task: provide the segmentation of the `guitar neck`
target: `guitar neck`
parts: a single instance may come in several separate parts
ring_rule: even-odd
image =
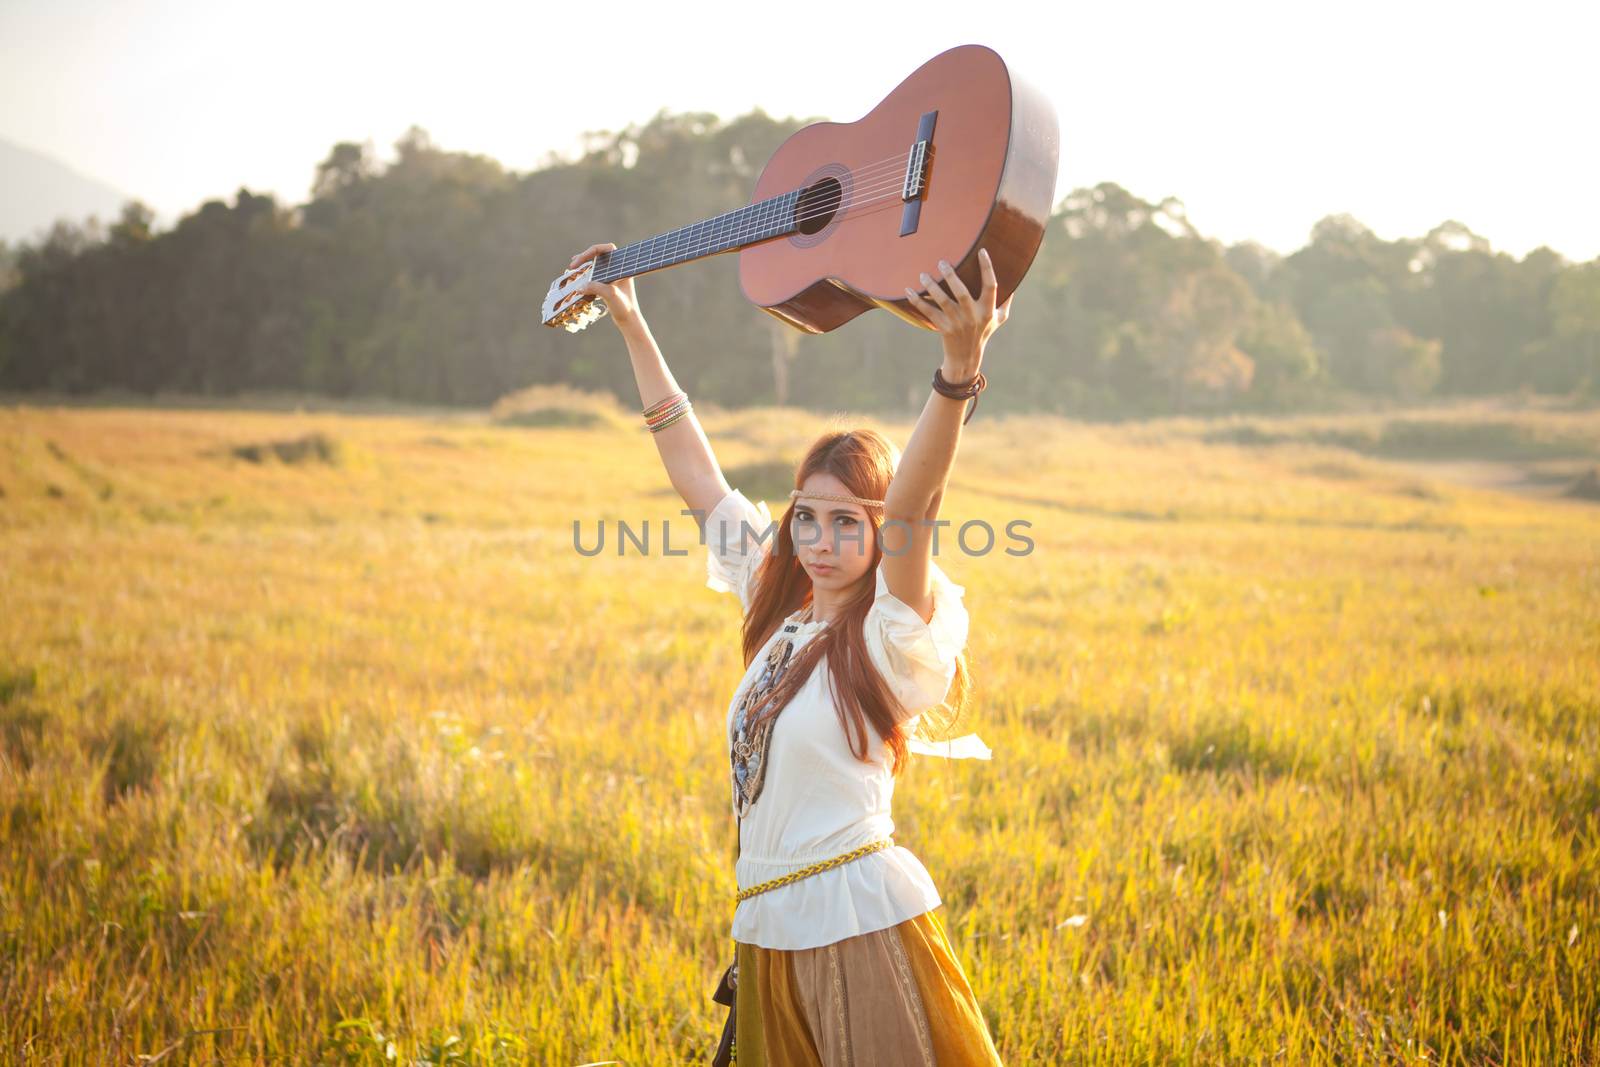
[[[797,231],[796,208],[804,190],[798,189],[739,209],[646,239],[596,256],[593,279],[609,282],[729,251],[736,250]]]

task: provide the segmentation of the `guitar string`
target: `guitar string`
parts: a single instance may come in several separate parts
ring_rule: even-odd
[[[861,204],[857,205],[851,216],[853,218],[879,211],[900,202],[898,194],[891,194],[887,196],[880,197],[875,201],[867,201]],[[618,275],[610,280],[615,280],[628,275]],[[663,262],[662,266],[668,265]],[[851,220],[845,218],[846,222]]]
[[[841,214],[847,210],[857,214],[870,205],[901,201],[900,187],[897,183],[886,191],[876,196],[877,191],[855,197],[836,206],[785,219],[782,210],[776,210],[743,226],[739,231],[698,243],[692,250],[688,246],[689,242],[676,242],[671,246],[655,250],[650,255],[628,256],[621,264],[606,263],[604,277],[595,280],[610,282],[641,273],[637,268],[653,262],[655,269],[671,265],[673,260],[698,258],[721,244],[741,244],[749,237],[782,220],[785,226],[832,214]]]
[[[656,248],[652,243],[668,235],[660,235],[629,246],[624,256],[617,262],[607,261],[605,268],[609,281],[628,276],[643,262],[661,259],[660,265],[685,254],[693,258],[716,246],[731,241],[736,244],[783,219],[792,206],[782,202],[794,196],[795,190],[765,202],[765,207],[753,217],[742,221],[737,229],[718,236],[714,230],[708,236],[704,231],[705,226],[746,210],[753,205],[685,227],[681,234],[665,245]],[[903,187],[901,178],[897,177],[892,181],[885,181],[864,190],[852,190],[851,197],[843,199],[836,205],[789,218],[796,225],[812,218],[841,213],[850,208],[887,198],[884,194],[896,196]],[[886,176],[878,175],[868,181]],[[697,228],[703,232],[690,233]],[[620,268],[622,273],[611,273]]]
[[[680,256],[685,260],[700,257],[722,241],[714,241],[689,251],[652,256],[647,260],[629,262],[621,273],[612,273],[613,265],[607,264],[607,277],[595,279],[592,274],[590,279],[608,283],[645,273],[635,269],[652,262],[651,270],[669,266]],[[852,218],[902,201],[897,187],[886,193],[875,197],[857,198],[834,209],[819,211],[809,215],[800,216],[797,221],[834,213],[842,213],[847,207],[851,209]],[[746,238],[760,232],[765,226],[759,221],[735,237],[723,238],[737,244],[742,243]],[[777,222],[779,216],[774,216],[768,223]]]
[[[600,273],[602,282],[643,273],[639,268],[657,269],[677,261],[696,258],[743,244],[752,236],[781,223],[782,228],[796,227],[813,218],[842,213],[884,199],[899,199],[902,186],[898,177],[894,182],[859,191],[833,205],[827,205],[796,215],[792,213],[799,200],[789,194],[721,233],[713,225],[701,224],[663,244],[657,239],[647,240],[614,262],[608,261]]]
[[[784,200],[803,190],[792,190],[766,201],[766,207],[753,218],[745,220],[737,229],[719,237],[713,235],[708,241],[703,231],[706,226],[737,215],[757,205],[748,205],[683,228],[670,243],[660,248],[653,247],[651,243],[669,235],[664,234],[627,246],[620,261],[606,263],[606,272],[620,267],[630,271],[644,260],[658,258],[671,259],[683,254],[689,244],[698,244],[691,256],[731,240],[738,242],[778,221],[784,214]],[[837,205],[792,218],[795,224],[831,213],[838,213],[870,201],[881,193],[903,186],[903,164],[909,152],[848,172],[860,185],[865,184],[871,187],[852,190],[852,196]],[[628,275],[622,273],[612,275],[611,281]],[[897,175],[893,181],[885,181],[891,175]],[[691,232],[698,228],[703,232],[697,235]]]
[[[829,214],[838,214],[850,208],[852,214],[865,214],[871,211],[882,210],[883,206],[901,202],[901,178],[895,181],[886,183],[874,190],[867,190],[866,194],[856,195],[847,202],[842,202],[834,208],[823,208],[810,214],[804,214],[794,219],[797,223]],[[776,222],[781,216],[781,200],[794,194],[795,190],[790,190],[789,194],[785,194],[780,197],[771,198],[771,205],[774,209],[771,213],[771,219],[752,219],[752,224],[742,228],[738,235],[732,235],[701,245],[702,249],[690,254],[690,259],[698,255],[700,251],[731,239],[738,243],[753,234],[757,234],[772,222]],[[662,258],[661,264],[653,269],[661,267],[672,266],[666,259],[671,259],[681,253],[676,250]],[[615,282],[621,278],[635,276],[624,273],[605,278],[605,282]],[[635,259],[646,259],[641,256],[637,258],[631,256],[627,259],[626,266],[630,269],[638,265]],[[655,238],[646,238],[646,242],[639,243],[641,248]],[[609,269],[617,265],[608,263],[605,269]],[[738,211],[731,211],[724,214],[738,214]],[[879,190],[885,190],[889,190],[877,196]],[[678,245],[679,241],[673,244]]]
[[[908,151],[866,164],[847,172],[859,182],[868,181],[876,181],[890,173],[902,170],[903,165],[910,155]],[[683,236],[679,241],[688,239],[687,231],[709,222],[713,222],[735,215],[757,205],[745,205],[745,208],[736,209],[683,228]],[[662,234],[614,251],[637,250],[642,253],[645,246],[650,242],[668,235]],[[792,190],[773,198],[768,198],[768,203],[776,201],[793,194],[797,190]],[[674,233],[681,231],[668,231]]]
[[[633,254],[624,257],[621,264],[631,267],[635,261],[657,251],[670,258],[683,254],[688,245],[698,243],[700,248],[709,248],[732,239],[738,241],[776,222],[792,209],[792,204],[784,202],[803,190],[792,190],[766,202],[766,208],[741,224],[737,230],[718,236],[713,229],[708,240],[705,231],[705,226],[738,214],[745,209],[739,209],[685,228],[671,243],[660,249],[652,248],[649,239],[632,248]],[[796,224],[831,213],[839,212],[888,190],[901,188],[903,180],[900,166],[898,162],[874,172],[870,167],[852,173],[857,176],[856,187],[835,206],[825,206],[792,219]]]
[[[876,202],[871,201],[859,206],[852,214],[851,219],[867,214],[882,210],[900,202],[897,195],[892,194],[888,196],[879,198]]]
[[[651,254],[628,258],[623,264],[623,273],[612,273],[617,266],[607,263],[607,282],[635,274],[636,268],[653,263],[651,270],[670,265],[673,260],[696,258],[723,244],[737,245],[768,228],[781,222],[786,227],[831,214],[841,214],[848,209],[858,210],[870,204],[901,200],[897,183],[886,192],[871,191],[873,195],[857,196],[834,207],[820,209],[811,213],[787,217],[782,205],[775,205],[774,209],[742,226],[738,232],[696,243],[685,240],[660,249],[652,250]]]
[[[855,209],[852,213],[852,218],[879,210],[900,202],[899,194],[895,191],[874,200],[865,200],[855,204]],[[615,275],[608,281],[631,275]],[[671,265],[663,261],[659,266]]]
[[[871,213],[900,202],[898,193],[891,192],[874,200],[864,200],[854,204],[854,208],[851,218]],[[631,275],[621,274],[605,280],[610,281]],[[665,262],[660,266],[667,266]]]

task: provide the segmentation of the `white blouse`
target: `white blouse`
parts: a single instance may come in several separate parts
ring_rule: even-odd
[[[850,751],[830,690],[826,656],[774,722],[762,791],[742,822],[736,881],[741,890],[894,833],[892,753],[869,726],[869,764]],[[731,934],[738,941],[776,949],[812,948],[892,926],[938,906],[942,901],[926,869],[909,849],[896,845],[737,903]],[[930,559],[930,583],[935,605],[930,623],[890,592],[880,566],[876,573],[876,596],[864,621],[867,653],[903,706],[908,722],[944,700],[968,634],[969,617],[963,602],[964,588],[954,583]],[[773,524],[766,502],[755,504],[734,488],[705,517],[708,588],[736,594],[747,613],[755,590],[755,576],[777,533],[760,540]],[[913,740],[912,750],[938,756],[988,758],[990,752],[974,734],[936,745]],[[772,643],[785,637],[781,625],[750,663],[733,696],[724,722],[727,736],[742,697],[760,674]],[[794,655],[827,623],[815,620],[799,624]]]

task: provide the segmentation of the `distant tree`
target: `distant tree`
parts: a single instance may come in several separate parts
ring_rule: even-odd
[[[1181,411],[1228,406],[1251,387],[1256,364],[1236,344],[1255,302],[1246,282],[1219,260],[1202,269],[1187,270],[1171,280],[1156,318],[1154,342],[1158,348],[1158,376],[1166,386],[1172,410]]]
[[[1314,339],[1318,357],[1332,384],[1355,390],[1388,395],[1418,396],[1432,388],[1440,376],[1440,353],[1427,344],[1419,344],[1416,331],[1408,327],[1407,310],[1416,307],[1415,292],[1427,282],[1416,277],[1420,241],[1384,241],[1350,215],[1332,215],[1320,220],[1313,229],[1311,243],[1284,260],[1287,285],[1295,309]]]
[[[110,239],[113,243],[127,245],[136,245],[152,239],[155,214],[152,208],[137,199],[127,201],[123,206],[118,222],[111,227]]]
[[[1224,260],[1231,269],[1247,282],[1258,296],[1268,300],[1285,299],[1289,295],[1282,291],[1281,273],[1284,257],[1254,241],[1245,241],[1230,246],[1224,253]]]
[[[1600,394],[1600,259],[1564,270],[1553,282],[1548,303],[1548,312],[1553,328],[1551,335],[1531,343],[1526,353],[1534,386],[1550,392],[1568,392],[1591,396]]]
[[[1113,397],[1112,405],[1123,410],[1191,410],[1230,405],[1249,390],[1254,379],[1255,363],[1238,342],[1258,303],[1249,284],[1230,267],[1216,244],[1203,239],[1189,222],[1180,200],[1145,201],[1112,182],[1091,188],[1074,190],[1057,209],[1062,236],[1046,242],[1045,268],[1049,286],[1062,288],[1068,313],[1053,316],[1049,328],[1067,342],[1066,363],[1055,375],[1080,379],[1082,397]]]
[[[1304,402],[1322,375],[1322,368],[1313,339],[1287,301],[1258,301],[1239,333],[1238,347],[1253,363],[1255,371],[1252,381],[1252,390],[1260,402],[1268,406],[1284,406]]]
[[[1361,376],[1368,389],[1408,400],[1415,400],[1432,391],[1439,380],[1441,369],[1440,356],[1442,345],[1438,340],[1417,338],[1402,326],[1389,326],[1375,330],[1367,339],[1360,354],[1362,364]]]
[[[1348,388],[1367,391],[1383,391],[1386,383],[1382,376],[1372,378],[1367,357],[1367,347],[1375,335],[1396,325],[1386,289],[1379,277],[1369,274],[1330,282],[1324,287],[1310,290],[1300,313],[1316,341],[1320,359],[1335,382]]]
[[[314,199],[328,199],[342,191],[374,177],[377,169],[370,144],[359,144],[351,142],[340,142],[334,146],[327,158],[317,166],[316,173],[311,192]]]
[[[1492,252],[1488,240],[1453,219],[1432,229],[1415,249],[1408,278],[1397,289],[1395,303],[1398,320],[1415,335],[1437,339],[1442,344],[1441,387],[1455,393],[1482,393],[1502,391],[1528,383],[1528,369],[1521,356],[1529,344],[1550,331],[1545,308],[1550,283],[1560,266],[1544,256],[1530,256],[1521,263],[1506,254]]]

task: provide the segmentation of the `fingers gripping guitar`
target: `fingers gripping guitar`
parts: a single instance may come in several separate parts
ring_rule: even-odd
[[[620,277],[608,282],[596,277],[601,259],[617,248],[612,242],[592,245],[571,259],[567,270],[551,284],[542,309],[542,319],[546,325],[563,327],[570,332],[576,332],[609,313],[623,327],[638,313],[632,277]]]
[[[908,286],[905,290],[910,305],[926,318],[942,336],[947,353],[959,361],[970,353],[982,351],[988,339],[1008,318],[1014,293],[997,307],[997,282],[992,261],[986,249],[980,249],[979,255],[982,283],[979,295],[975,298],[947,260],[940,260],[941,279],[949,288],[949,293],[926,272],[919,274],[925,290],[921,293]]]

